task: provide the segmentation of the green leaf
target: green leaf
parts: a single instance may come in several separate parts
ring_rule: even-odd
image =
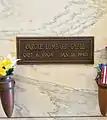
[[[7,75],[13,74],[12,73],[14,70],[14,68],[10,68],[7,72],[6,70]]]
[[[97,68],[97,72],[101,72],[101,69],[99,67],[95,67]]]

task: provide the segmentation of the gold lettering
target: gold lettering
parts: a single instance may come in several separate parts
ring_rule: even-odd
[[[51,49],[51,45],[50,44],[46,44],[45,48],[47,49]]]
[[[26,44],[25,47],[26,50],[30,50],[43,49],[51,49],[49,50],[58,49],[67,49],[68,45],[69,44],[59,44],[57,43],[53,44],[55,43],[51,44],[47,43],[49,44],[37,44],[31,43],[33,44]]]
[[[88,56],[88,53],[84,53],[84,56]]]
[[[51,50],[56,49],[67,49],[67,44],[46,44],[45,48],[48,49],[53,49]]]
[[[79,43],[81,44],[77,43],[77,45],[75,42],[74,44],[70,44],[70,49],[85,49],[85,47],[84,43]]]
[[[43,49],[43,44],[35,44],[31,43],[33,44],[26,44],[25,47],[26,50],[32,50],[39,49]]]
[[[37,52],[35,55],[36,57],[40,57],[40,56]]]
[[[51,53],[42,53],[42,56],[45,57],[52,57],[54,55]]]
[[[82,53],[78,53],[77,56],[82,56]]]
[[[61,53],[60,57],[68,57],[69,56],[68,53]]]
[[[23,53],[23,57],[25,58],[28,57],[28,58],[32,57],[32,53]]]
[[[39,44],[39,49],[43,49],[43,44]]]
[[[59,48],[58,44],[46,44],[45,48],[46,46],[46,49],[58,49]]]
[[[30,44],[26,44],[25,47],[26,50],[30,49]]]
[[[67,49],[67,44],[61,44],[60,49]]]
[[[40,58],[47,57],[52,57],[53,55],[53,53],[43,52],[37,52],[36,51],[35,56]]]
[[[59,49],[58,44],[52,44],[52,49],[58,49],[58,47]]]
[[[71,53],[70,55],[73,57],[77,56],[76,55],[76,53]]]
[[[88,56],[88,53],[78,53],[77,56]]]

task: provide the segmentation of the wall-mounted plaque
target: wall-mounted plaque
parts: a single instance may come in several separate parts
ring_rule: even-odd
[[[78,64],[93,64],[94,62],[94,37],[18,37],[16,38],[17,54],[17,58],[21,60],[16,63],[21,65],[34,64],[47,64],[51,63],[51,64],[55,63],[59,63]]]

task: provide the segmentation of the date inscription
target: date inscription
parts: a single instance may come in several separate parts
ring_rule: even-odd
[[[17,62],[17,64],[25,65],[30,64],[47,63],[61,63],[86,64],[93,64],[94,62],[94,37],[18,37],[16,38],[17,52],[17,58],[22,60]]]

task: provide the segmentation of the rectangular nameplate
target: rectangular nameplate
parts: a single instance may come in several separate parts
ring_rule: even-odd
[[[45,63],[45,64],[54,63],[59,63],[78,64],[94,64],[94,37],[18,37],[16,38],[17,54],[17,58],[22,60],[17,62],[17,64],[22,65],[36,64],[40,64]]]

